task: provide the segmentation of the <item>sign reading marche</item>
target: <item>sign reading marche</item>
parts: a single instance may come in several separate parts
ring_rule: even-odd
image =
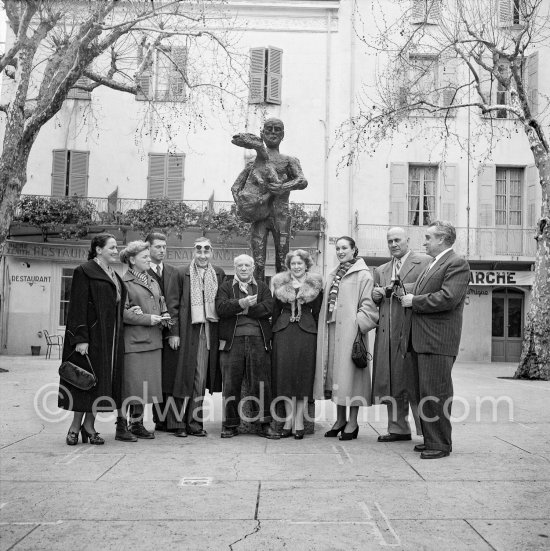
[[[534,279],[534,272],[528,271],[504,271],[476,270],[471,270],[469,284],[472,285],[488,285],[492,286],[496,285],[501,286],[532,286]]]

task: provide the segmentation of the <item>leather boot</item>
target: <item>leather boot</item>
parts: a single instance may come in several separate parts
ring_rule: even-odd
[[[138,440],[136,436],[129,431],[126,419],[123,417],[117,417],[116,425],[116,429],[115,440],[118,440],[126,442],[135,442]]]

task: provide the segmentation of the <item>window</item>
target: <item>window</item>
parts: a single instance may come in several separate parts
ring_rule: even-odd
[[[438,101],[437,86],[438,64],[438,60],[437,56],[425,55],[415,55],[408,56],[410,63],[408,73],[408,78],[409,82],[407,88],[408,102],[413,103],[424,101],[437,105]]]
[[[495,222],[496,226],[522,226],[522,169],[497,167],[496,172],[495,201]]]
[[[142,101],[147,100],[175,102],[183,102],[187,99],[186,86],[187,49],[183,46],[174,45],[155,50],[152,61],[149,65],[137,79],[138,93],[135,98]],[[144,45],[139,45],[137,59],[138,65],[142,63],[144,52]]]
[[[173,200],[182,200],[183,196],[184,174],[184,166],[185,154],[149,154],[148,194],[149,199],[166,197]]]
[[[84,100],[91,100],[91,92],[74,87],[68,90],[67,99]],[[80,77],[77,81],[75,85],[89,86],[93,82],[86,77]]]
[[[441,16],[441,0],[412,0],[412,10],[411,15],[412,23],[419,24],[423,23],[434,24],[436,25]]]
[[[437,166],[425,166],[409,165],[408,208],[408,225],[424,226],[429,224],[436,219],[436,199],[437,177]]]
[[[514,26],[519,26],[524,24],[528,7],[525,0],[498,0],[499,4],[499,17],[501,26],[507,27]]]
[[[72,280],[73,270],[72,268],[64,268],[63,267],[61,277],[60,309],[59,320],[59,326],[65,327],[68,313]]]
[[[89,151],[61,150],[53,150],[52,177],[52,196],[87,196],[89,155]]]
[[[250,53],[249,96],[249,104],[265,103],[281,104],[282,68],[282,56],[283,50],[272,46],[265,48],[263,47],[251,48]]]

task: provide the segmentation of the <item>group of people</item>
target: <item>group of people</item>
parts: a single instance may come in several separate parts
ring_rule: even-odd
[[[205,392],[223,392],[222,438],[237,437],[242,420],[256,423],[256,434],[271,439],[304,437],[304,410],[312,399],[331,399],[336,405],[336,422],[324,435],[350,441],[358,436],[358,408],[386,402],[388,409],[388,433],[377,438],[381,443],[412,439],[407,417],[411,406],[418,434],[424,434],[424,443],[414,447],[425,458],[445,457],[451,450],[450,412],[452,401],[451,369],[458,351],[463,307],[469,273],[468,263],[451,250],[456,236],[454,228],[446,222],[433,222],[427,229],[425,243],[427,256],[411,252],[405,229],[393,228],[388,231],[388,245],[392,260],[370,272],[353,239],[344,235],[336,241],[337,265],[324,280],[311,269],[313,262],[307,251],[299,249],[286,254],[285,270],[272,277],[271,288],[254,276],[254,259],[244,254],[234,258],[234,276],[227,277],[222,269],[211,264],[213,245],[205,236],[196,240],[190,265],[178,268],[165,264],[166,236],[156,232],[118,252],[116,240],[111,234],[97,235],[91,243],[88,262],[74,269],[63,357],[88,370],[88,358],[98,381],[92,389],[83,392],[61,379],[59,406],[75,413],[66,438],[67,445],[77,445],[80,434],[84,443],[104,444],[94,425],[96,412],[117,410],[115,439],[128,442],[155,437],[143,424],[144,404],[152,403],[155,431],[167,431],[178,437],[207,436],[202,415]],[[376,328],[373,376],[368,368],[357,368],[350,353],[357,338],[369,350],[368,333]],[[119,258],[128,268],[122,278],[111,268]],[[272,418],[280,410],[285,423],[278,429]]]

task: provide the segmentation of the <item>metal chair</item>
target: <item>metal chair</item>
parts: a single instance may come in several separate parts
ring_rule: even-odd
[[[63,335],[50,335],[48,331],[44,329],[43,331],[46,341],[47,346],[46,357],[47,360],[51,355],[51,351],[53,347],[57,346],[58,348],[59,359],[61,359],[61,354],[63,346],[64,340]]]

